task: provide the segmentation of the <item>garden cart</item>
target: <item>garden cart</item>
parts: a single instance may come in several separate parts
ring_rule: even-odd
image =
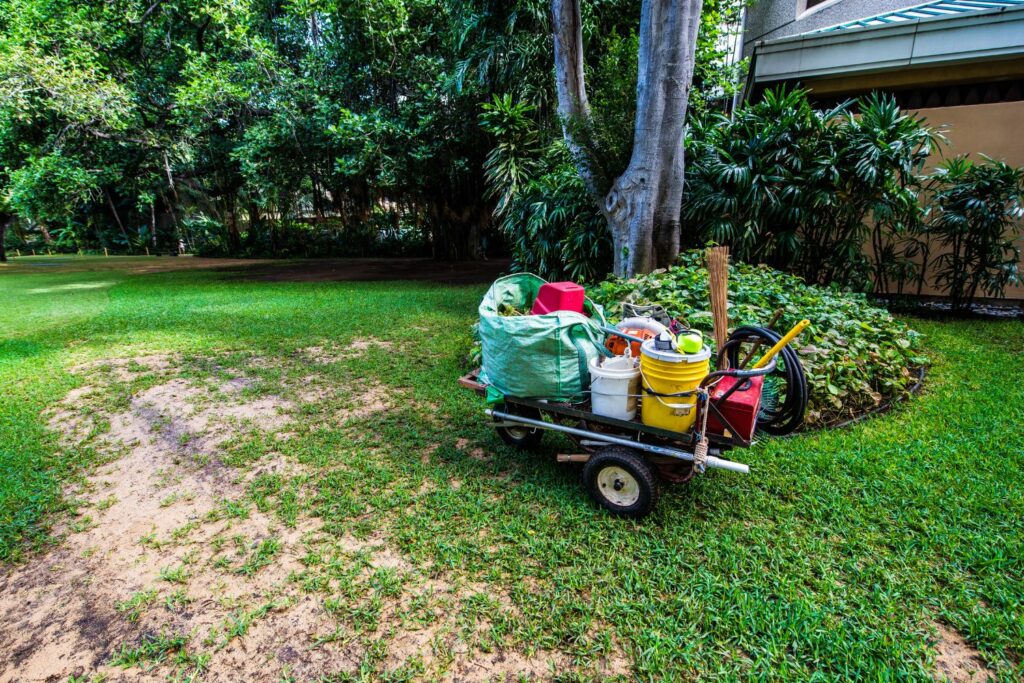
[[[734,333],[718,355],[718,369],[706,375],[696,390],[690,393],[695,403],[696,415],[693,430],[679,431],[593,413],[589,398],[579,401],[558,401],[506,396],[485,412],[492,420],[498,436],[508,445],[531,449],[539,444],[545,431],[561,432],[571,439],[582,453],[558,454],[558,461],[584,463],[582,478],[584,487],[593,500],[614,514],[629,517],[644,517],[655,508],[662,483],[683,483],[711,468],[747,473],[749,466],[721,457],[730,449],[751,447],[754,427],[736,423],[743,418],[742,412],[726,409],[732,397],[756,384],[778,375],[780,365],[773,356],[760,367],[745,366],[738,356],[745,351],[749,362],[751,347],[774,343],[783,337],[762,328],[742,328]],[[488,389],[475,370],[459,380],[461,386],[486,396]],[[783,356],[790,377],[799,364],[794,354]],[[784,387],[788,395],[806,394],[806,384]],[[759,412],[750,419],[770,419],[773,406],[765,406],[769,418]],[[650,391],[645,391],[640,400],[655,400]]]
[[[533,274],[519,273],[497,279],[480,304],[481,368],[461,378],[460,384],[485,396],[491,406],[486,412],[503,442],[523,449],[538,445],[545,431],[561,432],[574,442],[580,452],[558,455],[558,461],[583,463],[583,484],[596,502],[618,516],[641,517],[651,512],[658,500],[660,482],[682,483],[712,467],[746,474],[748,466],[722,457],[727,450],[751,446],[757,428],[777,435],[791,431],[801,424],[806,406],[806,380],[794,351],[786,345],[808,324],[804,321],[785,336],[761,327],[740,327],[719,344],[714,366],[701,334],[670,319],[671,330],[652,316],[626,315],[615,328],[608,324],[602,308],[584,296],[583,289],[572,283],[549,284]],[[523,315],[540,304],[542,314]]]

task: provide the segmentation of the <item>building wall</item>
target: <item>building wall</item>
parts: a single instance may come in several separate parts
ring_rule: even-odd
[[[920,109],[916,112],[927,119],[930,125],[949,127],[945,134],[950,144],[942,147],[941,154],[948,158],[960,154],[968,154],[975,159],[983,154],[1019,167],[1024,166],[1024,137],[1021,133],[1021,125],[1024,120],[1024,101],[1000,103]],[[1024,286],[1007,288],[1006,297],[1014,299],[1024,299]],[[930,170],[941,162],[942,158],[938,153],[930,159],[926,168]],[[941,293],[930,287],[924,287],[923,294],[936,295]],[[1024,273],[1024,258],[1019,267]],[[1024,243],[1019,242],[1018,246],[1024,249]]]
[[[922,4],[928,0],[829,0],[806,11],[801,11],[807,0],[755,0],[754,4],[748,8],[744,25],[744,56],[749,57],[756,42],[795,35],[842,23]]]

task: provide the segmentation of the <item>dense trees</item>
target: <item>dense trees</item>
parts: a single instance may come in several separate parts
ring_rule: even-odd
[[[422,248],[444,258],[472,258],[499,239],[492,220],[497,198],[489,192],[483,169],[488,154],[499,141],[480,116],[496,95],[528,108],[540,149],[555,140],[557,128],[550,6],[546,0],[213,0],[118,0],[85,4],[72,0],[6,0],[0,6],[0,191],[12,216],[9,244],[172,251],[180,244],[208,253],[357,254],[386,242],[398,248]],[[632,103],[615,99],[623,84],[634,89],[635,68],[615,82],[606,76],[636,60],[638,12],[627,0],[601,0],[584,4],[581,25],[598,109],[621,139],[632,139]],[[704,48],[709,56],[719,49],[713,38]],[[718,4],[705,14],[717,23]]]
[[[542,24],[532,27],[521,42],[515,36],[529,24],[529,7],[479,7],[469,3],[402,0],[304,2],[157,0],[80,3],[69,0],[8,0],[0,10],[0,90],[0,183],[20,221],[18,228],[55,243],[168,248],[180,240],[212,251],[289,253],[349,247],[385,231],[425,234],[438,257],[472,257],[478,248],[477,233],[488,224],[492,210],[480,170],[490,142],[476,123],[481,104],[494,92],[530,93],[542,80],[507,63],[522,58],[515,52],[544,31]]]

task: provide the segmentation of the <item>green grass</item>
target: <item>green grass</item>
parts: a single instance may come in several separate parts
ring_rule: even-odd
[[[130,596],[128,599],[118,603],[116,606],[117,611],[124,615],[127,620],[131,622],[137,621],[146,608],[157,598],[157,591],[154,589],[143,591],[139,591]]]
[[[140,667],[150,667],[168,662],[176,668],[175,680],[196,680],[208,666],[210,655],[205,653],[192,653],[187,648],[188,636],[183,634],[170,634],[162,632],[143,635],[135,644],[124,644],[110,657],[109,664],[123,668]]]
[[[382,537],[413,566],[461,577],[488,590],[458,597],[458,628],[484,651],[507,647],[561,650],[582,666],[614,650],[624,651],[639,679],[932,680],[936,621],[959,630],[1003,681],[1024,678],[1024,324],[1017,322],[948,322],[913,320],[933,363],[923,394],[893,412],[848,429],[764,442],[732,457],[752,465],[750,477],[716,472],[668,491],[655,514],[641,523],[612,519],[591,504],[578,484],[579,469],[555,464],[553,455],[570,447],[551,437],[538,455],[509,450],[487,427],[478,398],[453,388],[470,343],[468,328],[484,288],[408,283],[254,283],[233,275],[198,271],[148,274],[22,270],[0,274],[0,559],[14,563],[51,542],[51,526],[68,506],[61,485],[89,470],[97,455],[87,447],[62,451],[39,413],[84,380],[68,372],[75,363],[116,355],[177,351],[202,373],[201,360],[222,356],[222,367],[242,366],[252,355],[282,360],[260,368],[255,393],[270,391],[310,372],[296,360],[298,349],[370,336],[393,343],[316,369],[339,390],[373,381],[402,396],[398,408],[371,414],[353,426],[323,421],[330,408],[312,404],[284,453],[311,473],[306,480],[277,474],[254,477],[243,500],[225,501],[218,518],[231,520],[249,510],[270,511],[289,526],[314,516],[328,533],[360,539]],[[363,637],[379,625],[386,603],[403,590],[404,574],[386,568],[360,574],[361,556],[311,546],[296,581]],[[184,657],[181,643],[160,636],[117,653],[118,665]],[[239,547],[226,572],[253,573],[278,559],[275,538]],[[229,444],[232,465],[244,472],[276,446],[255,437]],[[257,612],[241,611],[219,638],[242,638]],[[434,606],[413,601],[403,620],[429,620]],[[488,453],[482,462],[455,446],[461,437]],[[371,646],[363,666],[372,673],[383,659]],[[169,582],[188,579],[184,566],[167,568]],[[491,600],[505,593],[516,610],[498,610]]]

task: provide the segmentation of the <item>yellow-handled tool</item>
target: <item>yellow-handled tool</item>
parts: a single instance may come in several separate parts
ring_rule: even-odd
[[[810,325],[810,320],[804,319],[799,322],[776,343],[758,362],[754,364],[753,368],[757,369],[765,366],[786,346],[805,329]]]

